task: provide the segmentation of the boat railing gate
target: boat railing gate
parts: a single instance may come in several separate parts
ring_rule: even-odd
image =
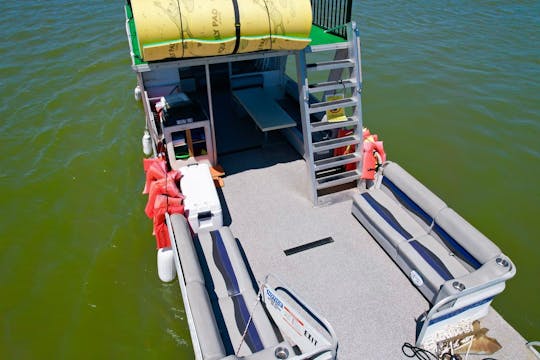
[[[308,353],[304,353],[293,358],[297,360],[317,358],[322,355],[329,354],[331,359],[337,359],[338,340],[334,330],[328,321],[309,306],[292,290],[286,287],[285,283],[273,273],[268,273],[265,278],[261,288],[266,286],[272,289],[277,293],[282,293],[286,295],[288,299],[293,301],[312,319],[326,332],[330,338],[325,340],[329,340],[329,346],[322,348],[316,349]]]
[[[493,286],[506,281],[509,276],[498,278],[474,287],[467,288],[456,294],[454,294],[442,299],[432,306],[423,320],[422,326],[417,338],[416,346],[421,347],[428,328],[432,320],[451,312],[454,311],[453,305],[458,299],[463,298],[474,293],[478,293]]]
[[[343,26],[351,21],[352,4],[353,0],[311,0],[311,3],[313,15],[313,24],[322,28],[333,34],[346,39],[347,35],[347,29]]]
[[[536,357],[536,358],[540,359],[540,352],[535,348],[539,348],[540,350],[540,341],[532,341],[527,343],[527,346]]]

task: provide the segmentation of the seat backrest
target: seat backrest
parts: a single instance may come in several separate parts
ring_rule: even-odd
[[[204,285],[204,277],[197,255],[196,249],[195,249],[189,225],[185,217],[180,214],[173,214],[170,216],[171,222],[171,226],[173,230],[177,249],[184,275],[185,283],[196,282],[200,283]]]
[[[226,353],[225,349],[209,297],[205,287],[204,278],[193,241],[188,223],[184,216],[179,214],[173,214],[170,217],[176,245],[176,249],[172,249],[178,253],[186,286],[187,295],[195,328],[198,336],[201,352],[204,360],[216,360],[225,357]]]
[[[432,234],[435,235],[440,239],[460,258],[475,269],[477,269],[483,264],[501,254],[501,250],[489,239],[458,214],[452,208],[448,208],[441,211],[435,219],[435,225],[432,230]]]
[[[447,208],[446,203],[433,193],[425,186],[395,162],[387,162],[383,169],[383,176],[381,188],[385,193],[393,198],[397,201],[417,218],[421,220],[419,222],[424,228],[429,229],[432,224],[433,220],[442,209]]]
[[[204,285],[197,282],[191,282],[186,285],[187,293],[194,324],[196,330],[203,360],[215,360],[220,359],[226,356],[225,348],[221,336],[219,328],[216,321],[208,294]]]
[[[216,230],[203,230],[198,233],[198,240],[201,251],[205,259],[207,276],[206,286],[215,312],[219,312],[218,326],[227,332],[228,340],[224,340],[226,348],[231,348],[235,351],[242,344],[241,350],[238,356],[246,356],[263,350],[268,347],[278,344],[278,340],[268,316],[260,305],[253,307],[257,302],[257,294],[254,288],[248,268],[243,258],[236,240],[228,227],[222,227]]]

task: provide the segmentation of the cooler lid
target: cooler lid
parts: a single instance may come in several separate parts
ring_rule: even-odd
[[[186,210],[199,211],[216,211],[222,208],[221,207],[217,193],[210,171],[209,165],[205,163],[199,163],[179,168],[182,175],[180,182],[181,191],[185,197],[184,204]]]

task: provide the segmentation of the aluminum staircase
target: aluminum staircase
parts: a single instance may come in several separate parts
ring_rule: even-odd
[[[361,93],[362,83],[359,32],[354,21],[348,25],[348,41],[344,42],[324,45],[311,46],[296,54],[296,60],[304,146],[304,156],[308,169],[311,182],[311,191],[314,205],[323,205],[334,202],[340,198],[338,194],[344,190],[357,187],[360,179],[362,155],[361,147],[362,137]],[[352,112],[344,121],[336,122],[328,122],[325,112],[341,108],[345,109],[351,108]],[[307,53],[334,53],[334,60],[307,63]],[[323,71],[329,72],[327,81],[309,84],[308,75]],[[334,150],[352,145],[354,151],[343,155],[335,155]],[[343,94],[345,98],[331,101],[318,100],[334,93]],[[347,129],[352,130],[352,134],[341,137],[335,137],[338,129]]]

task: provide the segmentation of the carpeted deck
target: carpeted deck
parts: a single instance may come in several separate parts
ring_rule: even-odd
[[[222,192],[225,220],[242,246],[257,280],[262,281],[267,273],[274,273],[299,294],[331,323],[339,339],[339,359],[405,359],[400,349],[405,342],[415,343],[415,319],[428,309],[428,303],[412,285],[393,262],[351,214],[351,200],[316,209],[309,198],[306,164],[280,136],[261,148],[221,156],[219,160],[227,174]],[[527,358],[528,353],[523,345],[525,341],[493,310],[481,324],[491,329],[488,335],[497,338],[504,348],[494,358]],[[284,250],[330,237],[332,242],[287,256]]]

